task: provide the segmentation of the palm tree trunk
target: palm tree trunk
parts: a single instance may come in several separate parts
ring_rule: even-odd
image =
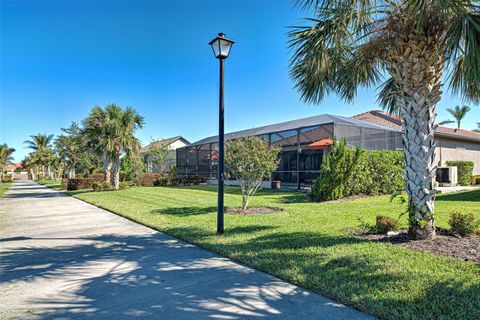
[[[119,189],[120,177],[119,170],[120,172],[120,160],[118,157],[114,162],[112,168],[112,185],[115,190],[117,190]]]
[[[440,79],[443,68],[443,57],[435,42],[422,36],[410,35],[406,41],[399,40],[399,45],[389,56],[389,71],[396,83],[398,92],[396,102],[400,108],[400,113],[403,119],[403,134],[405,169],[405,189],[409,198],[409,232],[412,237],[423,239],[431,239],[435,237],[434,211],[434,199],[433,180],[436,170],[434,163],[434,152],[435,148],[434,135],[436,127],[434,121],[436,116],[435,107],[441,97]]]
[[[109,181],[111,180],[111,176],[112,162],[110,160],[106,159],[104,159],[104,181]]]

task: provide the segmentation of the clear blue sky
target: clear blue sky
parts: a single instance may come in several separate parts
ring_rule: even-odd
[[[27,152],[22,143],[29,135],[41,132],[57,134],[72,121],[82,121],[93,105],[103,105],[111,102],[136,108],[146,119],[146,127],[137,134],[144,143],[148,143],[151,139],[181,135],[192,141],[215,134],[217,129],[218,64],[207,44],[218,32],[224,32],[237,42],[226,64],[226,130],[231,131],[325,113],[349,116],[377,108],[375,91],[361,91],[354,104],[348,105],[331,96],[318,106],[301,103],[288,75],[288,62],[290,53],[286,45],[288,26],[299,24],[303,13],[293,8],[291,1],[149,1],[113,2],[77,1],[51,2],[1,1],[0,142],[16,148],[15,159],[20,161]],[[446,108],[461,103],[460,99],[450,97],[447,93],[439,104],[438,111],[440,120],[447,118]],[[474,106],[464,122],[464,128],[473,129],[476,121],[480,121],[480,107]]]

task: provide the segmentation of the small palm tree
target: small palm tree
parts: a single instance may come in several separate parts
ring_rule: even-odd
[[[456,109],[448,108],[447,110],[455,119],[457,123],[457,128],[460,129],[461,127],[461,122],[462,120],[471,109],[470,108],[470,107],[465,105],[461,107],[457,105],[455,108]]]
[[[140,142],[133,134],[138,128],[142,128],[144,124],[144,118],[132,108],[128,107],[124,109],[114,104],[110,104],[103,108],[98,106],[93,108],[84,122],[84,130],[85,134],[88,138],[89,144],[99,153],[101,153],[106,163],[110,165],[112,169],[111,181],[114,188],[118,190],[119,186],[120,159],[122,155],[138,150],[140,147]]]
[[[380,87],[379,101],[386,110],[399,113],[404,123],[404,140],[406,192],[409,198],[409,230],[411,235],[420,238],[435,238],[433,178],[436,170],[434,162],[435,107],[441,97],[441,76],[445,73],[453,92],[461,94],[465,100],[480,101],[480,10],[477,1],[395,0],[298,0],[297,3],[307,10],[311,8],[315,17],[308,20],[310,25],[298,27],[290,33],[292,46],[295,50],[291,63],[291,75],[303,99],[308,102],[319,103],[329,94],[335,93],[348,102],[353,101],[359,87]]]
[[[480,122],[477,122],[477,129],[472,130],[474,131],[477,132],[480,132]]]
[[[0,180],[1,183],[3,180],[4,170],[4,166],[12,161],[13,161],[13,159],[12,155],[15,151],[15,149],[13,148],[9,148],[7,144],[3,143],[5,144],[0,145],[0,165],[1,169]]]
[[[34,155],[32,157],[35,161],[37,166],[40,165],[43,177],[45,177],[45,167],[49,155],[48,154],[51,149],[51,144],[53,139],[53,135],[47,135],[45,132],[44,134],[38,133],[39,134],[30,136],[31,140],[24,141],[24,144],[26,144],[26,147],[32,150]]]

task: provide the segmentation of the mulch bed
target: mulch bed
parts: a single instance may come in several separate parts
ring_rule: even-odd
[[[451,234],[447,231],[442,229],[437,229],[437,237],[433,240],[413,240],[409,238],[406,231],[402,231],[397,234],[388,235],[374,234],[354,234],[358,237],[369,240],[381,242],[386,242],[438,255],[442,256],[451,257],[467,261],[473,261],[480,264],[480,236],[465,237],[461,237]]]
[[[271,214],[282,211],[282,209],[281,208],[269,207],[251,207],[244,210],[241,209],[243,208],[227,208],[225,212],[227,214],[238,215],[242,215],[263,214]]]

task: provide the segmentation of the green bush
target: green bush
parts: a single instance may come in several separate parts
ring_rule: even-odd
[[[351,177],[358,165],[361,154],[361,150],[359,149],[351,150],[347,149],[347,141],[343,139],[338,142],[335,140],[329,151],[324,153],[320,170],[320,175],[315,181],[312,187],[312,195],[314,199],[326,201],[338,199],[344,196],[348,183]]]
[[[359,151],[346,148],[342,151],[349,160],[342,160],[343,156],[337,155],[338,151],[334,150],[333,147],[324,156],[322,164],[320,177],[315,181],[312,187],[312,195],[317,200],[328,200],[337,199],[341,197],[362,194],[392,194],[402,191],[404,187],[404,183],[403,174],[404,170],[403,153],[398,151],[392,151],[388,150],[378,151],[363,150]],[[340,163],[347,162],[338,166],[331,165],[335,158],[339,159]],[[322,195],[325,191],[331,189],[331,194],[329,198]],[[328,156],[328,154],[334,151],[334,155]]]
[[[119,190],[124,190],[128,188],[129,186],[128,182],[124,181],[125,182],[120,182],[119,185]]]
[[[92,185],[93,190],[98,192],[103,191],[109,191],[113,190],[113,188],[110,182],[106,181],[102,181],[104,182],[93,182]],[[122,183],[119,184],[122,185]]]
[[[471,183],[473,172],[474,163],[471,161],[446,161],[446,165],[449,166],[456,166],[457,168],[458,183],[463,186],[470,185]]]
[[[472,213],[463,214],[458,212],[452,212],[448,223],[450,226],[450,231],[453,233],[458,234],[462,236],[467,236],[475,234],[476,230],[480,223],[476,221]]]
[[[378,233],[382,234],[386,234],[391,231],[395,231],[399,229],[399,225],[398,221],[392,218],[385,216],[381,215],[377,215],[376,218],[375,231]]]
[[[473,177],[472,175],[471,184],[474,185],[480,185],[480,175],[474,175]]]

